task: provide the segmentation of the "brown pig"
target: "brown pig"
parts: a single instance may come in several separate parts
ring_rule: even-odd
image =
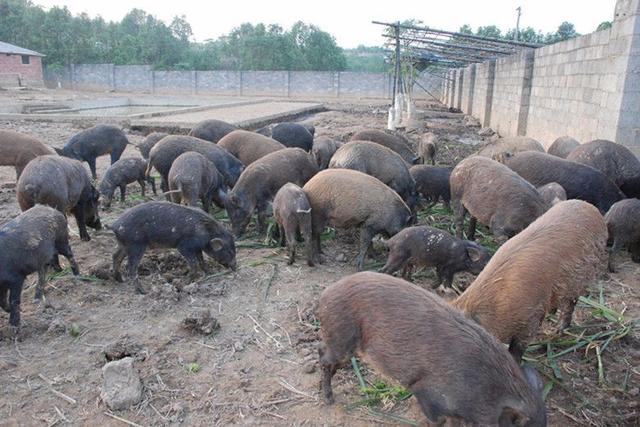
[[[273,201],[273,210],[275,219],[279,229],[279,234],[281,241],[281,245],[284,246],[285,238],[289,256],[288,264],[293,264],[295,260],[296,231],[299,230],[305,241],[308,256],[307,260],[308,266],[314,266],[312,255],[312,238],[311,207],[304,191],[298,186],[292,183],[287,183],[277,192]]]
[[[613,246],[610,253],[609,264],[609,271],[615,272],[612,261],[615,253],[625,247],[629,249],[633,261],[640,264],[640,199],[633,199],[625,199],[615,203],[605,215],[605,219],[609,234],[609,240],[612,240]]]
[[[55,154],[55,152],[38,140],[28,135],[8,130],[0,130],[0,166],[13,166],[16,171],[16,179],[19,179],[22,172],[27,163],[38,156],[51,154]]]
[[[218,141],[217,145],[223,148],[242,162],[246,166],[270,153],[286,148],[283,144],[273,139],[257,133],[244,130],[235,130],[226,135]]]
[[[357,132],[351,136],[350,141],[369,141],[377,143],[386,147],[398,153],[409,166],[418,162],[418,157],[411,149],[405,141],[399,137],[390,134],[383,131],[370,129],[371,130],[366,130]]]

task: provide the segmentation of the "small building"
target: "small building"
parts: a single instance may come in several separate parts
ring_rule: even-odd
[[[43,75],[42,59],[45,55],[39,53],[31,50],[0,41],[0,86],[8,87],[27,86],[44,86]]]

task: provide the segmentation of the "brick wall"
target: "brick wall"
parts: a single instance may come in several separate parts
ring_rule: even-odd
[[[22,55],[6,54],[0,52],[0,85],[4,84],[8,86],[10,85],[17,86],[19,81],[24,86],[43,86],[43,74],[41,57],[35,56],[29,56],[29,64],[22,64]]]

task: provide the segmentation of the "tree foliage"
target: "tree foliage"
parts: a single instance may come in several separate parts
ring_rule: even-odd
[[[555,32],[544,34],[542,32],[531,27],[520,29],[519,36],[519,41],[538,44],[550,44],[576,37],[581,35],[576,32],[574,24],[564,21]],[[500,39],[507,40],[516,40],[516,31],[513,27],[504,33],[497,27],[493,25],[480,27],[474,32],[470,25],[466,24],[459,28],[460,33]],[[598,28],[599,31],[601,26],[608,24],[604,22]]]
[[[216,40],[208,40],[202,43],[194,43],[192,28],[184,16],[175,16],[169,25],[140,9],[133,9],[119,22],[106,22],[101,17],[91,18],[85,14],[73,16],[66,7],[53,7],[46,10],[29,0],[0,0],[0,40],[44,53],[45,64],[55,67],[73,63],[151,64],[159,69],[188,69],[207,70],[224,69],[247,70],[344,70],[347,66],[346,57],[332,36],[315,26],[298,22],[288,31],[277,25],[243,24]]]

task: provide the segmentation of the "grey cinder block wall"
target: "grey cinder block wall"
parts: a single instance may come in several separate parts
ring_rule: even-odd
[[[447,82],[442,84],[442,102],[451,107],[460,107],[464,112],[477,117],[484,126],[490,126],[504,136],[523,135],[533,137],[548,147],[558,136],[569,135],[583,142],[599,138],[611,139],[627,146],[640,156],[640,0],[617,0],[612,28],[536,49],[526,49],[515,55],[447,72]]]

